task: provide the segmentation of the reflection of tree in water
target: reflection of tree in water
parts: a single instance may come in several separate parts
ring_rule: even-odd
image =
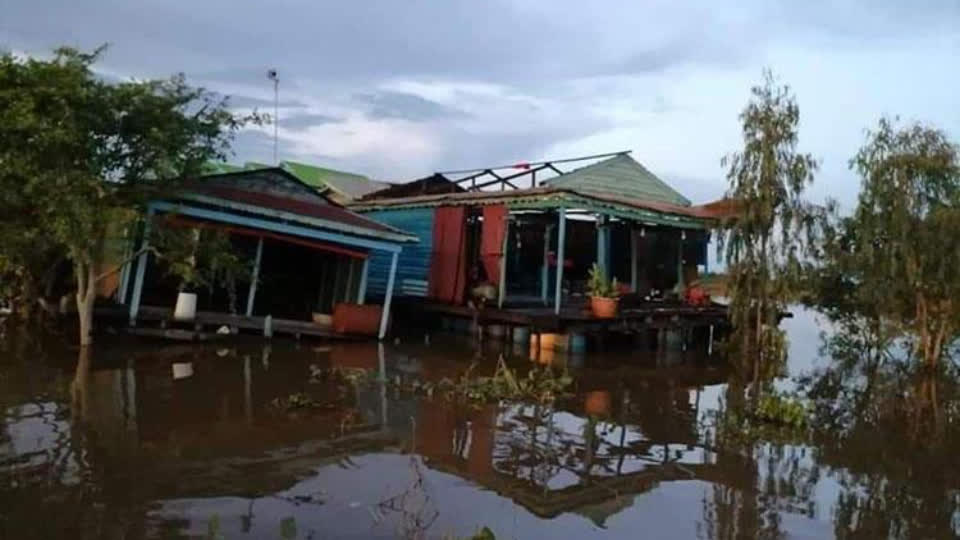
[[[956,363],[943,361],[937,371],[932,372],[922,363],[909,358],[903,351],[910,349],[881,341],[870,326],[856,320],[843,321],[837,334],[826,341],[824,350],[834,359],[830,367],[814,374],[809,382],[811,396],[815,401],[815,438],[820,462],[837,469],[842,490],[836,504],[834,519],[835,533],[842,538],[946,538],[960,534],[957,521],[960,510],[960,467],[956,461],[960,445],[960,387]]]
[[[802,381],[813,405],[812,429],[806,434],[786,434],[743,422],[749,390],[734,377],[728,386],[715,424],[704,431],[704,438],[717,449],[717,463],[726,466],[726,478],[741,478],[729,484],[713,483],[704,498],[699,533],[702,538],[720,539],[746,537],[777,538],[785,536],[782,518],[786,513],[816,516],[816,486],[825,475],[838,484],[839,492],[830,513],[837,538],[945,538],[959,535],[960,487],[958,408],[960,397],[957,368],[952,362],[935,373],[906,356],[911,344],[885,340],[883,329],[859,319],[837,320],[838,330],[824,342],[823,356],[830,359],[828,367],[814,372]]]
[[[727,387],[723,404],[703,433],[707,445],[713,448],[721,479],[713,481],[702,501],[702,517],[698,525],[698,537],[710,539],[757,538],[770,539],[786,538],[786,533],[782,529],[782,514],[791,514],[815,517],[815,488],[821,476],[819,465],[813,460],[808,448],[799,444],[791,434],[772,431],[743,431],[744,412],[748,406],[745,385],[738,384],[735,376]],[[759,384],[769,385],[768,381]]]

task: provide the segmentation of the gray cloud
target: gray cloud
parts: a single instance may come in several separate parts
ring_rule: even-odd
[[[375,93],[359,93],[354,95],[354,100],[370,107],[368,115],[373,118],[385,118],[402,119],[414,121],[422,121],[440,118],[456,118],[466,116],[465,112],[445,106],[417,95],[402,92],[382,91]]]
[[[327,115],[312,113],[303,113],[290,116],[281,116],[279,125],[286,129],[291,129],[300,130],[315,126],[326,124],[337,123],[342,121],[341,119]]]
[[[311,145],[280,145],[318,150],[312,155],[288,156],[392,179],[417,176],[436,170],[536,158],[558,146],[568,151],[589,153],[642,144],[680,178],[705,178],[689,185],[692,199],[722,183],[722,172],[707,180],[722,154],[737,148],[735,118],[748,96],[749,84],[768,63],[799,90],[806,129],[820,129],[809,138],[850,153],[859,140],[842,139],[831,126],[842,121],[862,128],[877,111],[937,116],[960,127],[960,120],[926,102],[917,92],[960,84],[948,69],[926,70],[922,85],[907,84],[903,75],[885,73],[888,55],[913,50],[918,58],[899,66],[923,66],[925,54],[960,49],[960,1],[855,0],[794,2],[695,0],[678,5],[671,0],[582,3],[572,0],[445,0],[432,2],[275,0],[271,2],[136,0],[51,0],[36,2],[0,0],[0,48],[42,54],[63,43],[89,49],[106,42],[112,45],[101,62],[109,74],[158,77],[184,71],[193,82],[232,96],[231,106],[272,111],[272,86],[265,76],[267,68],[279,69],[281,80],[281,126],[297,131],[282,136],[323,137]],[[235,149],[240,159],[272,160],[272,138],[249,130],[239,135]],[[405,157],[385,158],[382,149],[415,137],[434,147],[394,153]],[[809,101],[810,88],[832,87]],[[329,131],[304,129],[342,122]],[[807,52],[800,61],[783,50]],[[916,45],[932,38],[941,39],[935,46]]]
[[[236,95],[230,95],[228,103],[230,107],[237,108],[252,108],[265,109],[274,107],[274,101],[270,99],[264,99],[250,96]],[[308,107],[303,101],[294,100],[278,100],[278,107],[286,109],[296,109]]]

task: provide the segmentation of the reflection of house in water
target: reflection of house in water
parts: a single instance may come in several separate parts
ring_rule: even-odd
[[[114,449],[101,454],[110,460],[117,452],[135,456],[149,480],[148,500],[232,496],[255,498],[281,493],[317,474],[321,467],[338,464],[349,467],[351,455],[415,453],[421,455],[429,468],[459,476],[511,499],[534,514],[548,518],[572,511],[599,523],[631,504],[634,496],[667,481],[716,477],[712,454],[699,444],[696,428],[699,387],[694,383],[648,384],[626,379],[615,390],[592,390],[589,398],[560,403],[557,407],[502,403],[460,408],[438,400],[420,399],[398,394],[384,384],[363,385],[345,392],[308,380],[311,366],[376,369],[381,377],[392,378],[402,372],[424,370],[431,360],[391,357],[388,364],[382,345],[289,351],[279,349],[239,350],[185,349],[162,362],[141,362],[137,370],[94,371],[86,378],[88,405],[83,410],[97,433],[97,445],[114,445]],[[292,412],[271,412],[273,400],[312,388],[318,399],[329,396],[329,405]],[[192,363],[193,375],[175,380],[169,361]]]
[[[429,467],[461,476],[510,498],[541,517],[554,517],[566,512],[581,513],[601,526],[606,518],[631,505],[634,495],[653,489],[661,482],[711,476],[712,456],[698,441],[696,426],[700,391],[695,387],[677,387],[665,390],[657,384],[640,392],[621,391],[608,411],[593,410],[600,416],[588,414],[590,402],[566,408],[504,403],[463,410],[422,401],[418,407],[418,423],[424,427],[416,430],[416,450],[425,456]]]

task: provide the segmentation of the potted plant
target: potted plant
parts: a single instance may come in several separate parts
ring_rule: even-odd
[[[197,292],[206,286],[212,292],[214,287],[221,286],[227,288],[232,312],[236,312],[236,282],[238,278],[242,280],[249,274],[247,263],[233,251],[228,233],[220,231],[205,231],[203,235],[199,229],[186,230],[176,229],[165,231],[161,241],[168,264],[168,273],[177,278],[179,282],[177,297],[172,319],[180,321],[190,321],[195,318],[198,298]]]
[[[594,316],[598,318],[612,318],[616,316],[619,302],[620,292],[620,285],[615,277],[611,280],[607,278],[606,273],[598,264],[594,263],[589,273],[588,287],[590,295],[590,300],[591,310]]]

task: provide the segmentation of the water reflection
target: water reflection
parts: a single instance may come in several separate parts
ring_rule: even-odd
[[[816,399],[816,428],[804,436],[764,430],[744,437],[726,421],[746,394],[735,373],[698,361],[615,358],[538,359],[568,366],[576,377],[576,396],[549,405],[503,402],[467,407],[403,393],[383,381],[453,377],[464,371],[475,355],[436,339],[431,346],[271,346],[126,348],[98,356],[82,353],[68,361],[8,356],[0,365],[0,404],[5,416],[0,428],[0,536],[5,537],[156,537],[205,536],[212,531],[224,537],[420,537],[467,536],[487,525],[501,537],[585,538],[646,535],[655,538],[948,537],[958,532],[957,409],[957,388],[948,372],[925,381],[891,363],[873,361],[864,346],[824,351],[838,359],[805,380]],[[374,370],[380,383],[352,386],[310,375],[333,367]],[[276,408],[275,401],[297,393],[310,394],[314,406],[290,410]],[[918,405],[936,394],[936,422],[913,423]],[[500,350],[489,350],[479,357],[491,372]],[[519,370],[532,364],[526,349],[511,361]],[[792,373],[811,372],[795,364]]]

